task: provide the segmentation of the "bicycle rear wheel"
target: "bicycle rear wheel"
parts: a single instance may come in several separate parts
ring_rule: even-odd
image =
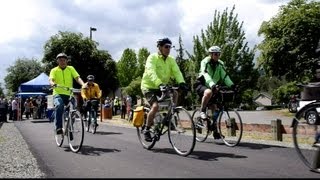
[[[193,150],[195,145],[196,140],[196,136],[195,127],[191,116],[188,111],[181,107],[177,107],[175,110],[169,123],[168,130],[168,134],[169,140],[172,146],[177,153],[182,156],[186,156],[190,154]]]
[[[320,125],[316,124],[312,124],[308,123],[304,116],[303,118],[303,113],[301,113],[301,117],[295,117],[293,120],[292,128],[293,126],[293,133],[292,131],[294,145],[299,157],[308,168],[315,172],[320,173],[320,146],[314,146],[314,144],[316,140],[316,135],[320,133]]]
[[[223,141],[227,146],[232,147],[238,145],[241,140],[243,131],[243,126],[241,118],[239,114],[236,110],[226,110],[221,112],[220,112],[218,124],[218,131],[220,134]]]
[[[155,125],[154,122],[150,129],[150,132],[152,140],[151,142],[146,141],[144,135],[144,134],[146,130],[146,124],[147,114],[149,113],[150,109],[146,107],[144,107],[144,116],[143,125],[140,127],[136,127],[137,131],[138,138],[140,142],[144,148],[149,150],[154,147],[154,146],[156,142],[158,137],[157,136],[155,132]],[[155,119],[161,118],[161,116],[157,113],[155,117]]]
[[[84,129],[83,120],[80,113],[81,112],[75,111],[71,113],[71,119],[69,120],[68,131],[68,137],[70,149],[74,152],[78,152],[81,149],[84,137]]]
[[[193,113],[192,115],[192,119],[194,123],[196,131],[196,140],[199,142],[204,142],[207,138],[209,134],[209,122],[210,121],[201,119],[200,114],[200,109],[196,109]]]

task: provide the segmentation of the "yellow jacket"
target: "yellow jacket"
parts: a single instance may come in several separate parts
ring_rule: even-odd
[[[85,100],[89,100],[93,98],[98,98],[98,100],[101,96],[101,92],[98,84],[97,83],[93,83],[92,85],[87,84],[88,86],[89,87],[85,89],[81,89],[81,95],[84,101]]]

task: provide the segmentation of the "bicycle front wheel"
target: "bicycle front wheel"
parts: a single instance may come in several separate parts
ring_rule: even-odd
[[[192,115],[192,119],[194,123],[196,131],[196,140],[199,142],[204,142],[207,138],[209,134],[209,122],[210,121],[201,119],[200,114],[200,109],[196,109],[193,113]]]
[[[172,146],[177,153],[182,156],[186,156],[190,154],[193,150],[195,145],[196,137],[195,127],[191,116],[188,111],[181,107],[178,107],[175,109],[168,127],[168,134],[169,140]]]
[[[91,124],[92,128],[91,129],[91,133],[94,134],[96,133],[97,125],[96,127],[97,123],[97,112],[95,110],[91,112],[92,115],[91,122],[92,120]],[[93,124],[93,120],[96,120],[94,123]]]
[[[293,133],[292,131],[294,145],[298,155],[305,165],[313,171],[320,173],[320,146],[315,146],[314,144],[319,137],[316,136],[320,134],[320,125],[308,123],[306,119],[301,114],[301,117],[295,117],[293,120]]]
[[[144,114],[143,125],[140,127],[136,127],[137,131],[138,138],[140,142],[144,148],[149,150],[150,149],[155,145],[156,141],[155,137],[154,125],[151,126],[150,131],[151,136],[152,140],[153,141],[146,141],[144,135],[144,134],[146,131],[146,126],[147,114],[149,113],[150,109],[146,107],[144,107]],[[156,115],[155,118],[158,118]]]
[[[81,149],[84,137],[84,127],[83,120],[80,113],[81,112],[75,111],[71,113],[71,119],[69,120],[68,129],[68,137],[70,149],[74,152],[78,152]]]
[[[218,132],[219,132],[222,139],[225,144],[230,147],[234,147],[234,146],[238,145],[241,140],[243,131],[243,126],[241,118],[239,114],[236,110],[227,110],[220,112],[220,114],[218,124]]]
[[[66,124],[64,123],[66,123],[65,118],[65,117],[63,114],[62,121],[63,121],[62,124],[63,133],[61,134],[56,134],[56,130],[54,130],[55,136],[55,140],[58,147],[61,147],[64,141],[64,133]],[[53,111],[53,115],[51,115],[54,116],[55,111],[54,113]],[[54,119],[54,117],[53,117],[53,121]]]

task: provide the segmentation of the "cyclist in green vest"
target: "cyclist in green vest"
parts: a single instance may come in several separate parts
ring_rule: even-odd
[[[197,93],[201,99],[201,108],[200,117],[205,120],[208,118],[206,112],[206,108],[208,103],[211,99],[215,102],[217,96],[213,96],[218,93],[219,88],[219,84],[224,84],[235,89],[235,85],[227,74],[224,66],[224,62],[219,59],[221,52],[221,48],[217,46],[213,46],[208,49],[209,56],[205,57],[201,62],[199,76],[194,86]],[[218,132],[214,132],[213,135],[215,139],[220,139],[220,135]],[[212,112],[214,112],[216,108],[216,104],[211,107]],[[217,120],[216,119],[216,114],[214,113],[213,117],[213,121]]]
[[[169,55],[172,44],[171,40],[167,38],[164,38],[157,41],[158,52],[149,55],[146,62],[145,69],[142,79],[141,84],[141,89],[151,108],[150,112],[148,113],[146,123],[145,140],[150,142],[152,139],[149,131],[156,112],[159,110],[159,107],[156,96],[161,96],[162,93],[160,89],[168,84],[171,78],[175,80],[180,86],[180,87],[185,89],[186,87],[185,81],[179,68],[174,58]],[[176,90],[174,93],[174,101],[176,106],[178,99],[178,93]]]

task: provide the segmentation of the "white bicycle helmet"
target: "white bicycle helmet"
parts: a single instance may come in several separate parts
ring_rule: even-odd
[[[221,48],[218,46],[213,46],[208,49],[208,53],[221,53]]]

